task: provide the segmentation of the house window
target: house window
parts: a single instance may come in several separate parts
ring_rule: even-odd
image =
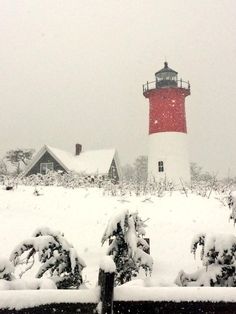
[[[49,162],[51,163],[40,163],[40,173],[44,175],[48,173],[47,172],[55,170],[54,169],[54,167],[53,162]]]
[[[158,164],[158,172],[164,172],[164,162],[163,161],[159,161]]]

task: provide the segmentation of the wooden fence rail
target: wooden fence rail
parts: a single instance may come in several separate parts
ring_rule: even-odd
[[[76,314],[74,313],[83,314],[92,314],[96,313],[97,303],[52,303],[50,304],[46,304],[38,306],[28,308],[24,308],[19,310],[6,308],[2,309],[0,309],[0,313],[3,314]],[[27,290],[26,292],[26,299],[27,297]]]
[[[136,294],[136,289],[140,295],[140,288],[131,287],[127,287],[114,288],[116,289],[125,292],[125,301],[120,298],[120,292],[115,294],[115,300],[113,300],[114,286],[114,279],[115,273],[102,270],[100,270],[98,282],[100,286],[100,297],[90,303],[65,301],[47,304],[43,304],[36,306],[22,308],[18,310],[5,307],[0,309],[0,314],[73,314],[77,313],[84,314],[93,314],[97,313],[106,314],[154,314],[158,313],[165,314],[173,313],[178,314],[193,314],[197,313],[220,314],[236,314],[236,302],[232,302],[231,297],[234,292],[233,288],[209,288],[208,293],[210,295],[216,295],[214,302],[209,302],[206,297],[203,301],[200,300],[194,301],[190,299],[187,301],[180,301],[176,297],[176,301],[158,300],[159,294],[167,295],[168,291],[172,294],[183,289],[181,293],[185,293],[191,295],[191,288],[178,288],[174,291],[175,288],[157,288],[155,295],[157,296],[157,300],[152,301],[145,300],[144,293],[143,296],[143,300],[137,300],[133,301],[132,293]],[[30,296],[30,291],[24,290],[22,294],[27,302]],[[229,292],[229,303],[225,297],[225,302],[221,301],[222,299],[216,296],[224,296]],[[153,295],[153,288],[144,288],[146,291],[146,295]],[[203,295],[208,291],[203,288],[199,288],[196,292]],[[11,293],[12,300],[14,298],[14,291],[10,291],[8,295],[8,300]],[[35,291],[35,294],[39,293],[43,290]],[[165,290],[163,294],[163,289],[169,289],[169,290]],[[68,293],[68,289],[64,292]],[[1,296],[5,296],[3,292]]]
[[[168,314],[172,313],[177,314],[195,314],[199,313],[216,314],[236,314],[236,303],[214,302],[169,302],[163,301],[159,302],[151,301],[114,301],[113,306],[113,314],[154,314],[158,313],[163,314]],[[97,304],[91,303],[59,303],[55,304],[47,304],[35,307],[18,310],[10,309],[0,309],[0,314],[73,314],[77,313],[82,314],[93,314],[97,313]]]

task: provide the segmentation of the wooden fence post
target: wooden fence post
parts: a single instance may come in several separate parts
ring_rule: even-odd
[[[110,256],[106,256],[103,260],[100,265],[99,273],[98,284],[101,288],[100,303],[101,301],[101,314],[113,314],[113,303],[114,283],[115,272],[116,268],[114,262]]]

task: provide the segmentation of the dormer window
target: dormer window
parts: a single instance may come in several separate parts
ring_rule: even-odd
[[[164,162],[162,161],[158,161],[158,172],[164,172]]]

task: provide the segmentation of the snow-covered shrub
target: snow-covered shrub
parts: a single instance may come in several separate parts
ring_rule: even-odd
[[[81,273],[84,267],[86,266],[83,260],[77,254],[74,247],[66,240],[61,232],[53,231],[48,228],[41,228],[36,230],[31,238],[27,239],[16,246],[11,254],[10,259],[14,264],[15,266],[25,264],[26,268],[21,275],[30,269],[31,269],[35,261],[35,256],[36,254],[41,265],[36,275],[36,278],[47,277],[51,278],[59,289],[78,288],[81,284],[83,282]]]
[[[20,184],[34,186],[61,186],[67,188],[76,188],[80,187],[84,188],[91,187],[96,187],[100,188],[106,185],[110,185],[111,181],[108,177],[104,176],[96,175],[87,175],[84,173],[77,173],[73,171],[66,173],[59,171],[49,171],[44,175],[40,174],[35,174],[25,177],[17,177],[16,179],[19,185]]]
[[[227,197],[232,187],[235,183],[235,178],[217,179],[216,175],[214,176],[204,176],[200,178],[192,178],[191,184],[190,187],[191,192],[203,197],[210,198],[212,195],[218,199],[224,206],[227,205],[226,202]]]
[[[0,258],[0,290],[24,290],[53,289],[57,289],[56,285],[55,284],[52,280],[48,279],[37,278],[31,279],[16,279],[14,273],[15,269],[13,265],[8,259],[4,258]]]
[[[229,196],[228,199],[228,206],[231,211],[230,218],[231,219],[232,219],[235,225],[236,221],[236,191],[232,191]]]
[[[173,183],[169,182],[163,180],[157,181],[152,180],[151,182],[126,181],[122,181],[118,184],[113,184],[108,182],[104,182],[102,186],[104,190],[104,195],[119,196],[123,197],[127,195],[128,196],[140,196],[153,195],[160,197],[164,196],[166,191],[171,192],[173,191]]]
[[[66,173],[60,172],[50,171],[44,175],[40,174],[32,175],[25,177],[18,177],[13,179],[19,184],[34,186],[46,186],[50,185],[57,186],[61,186],[67,188],[88,188],[90,187],[103,188],[104,195],[118,196],[133,195],[139,196],[146,195],[156,195],[160,197],[164,196],[165,191],[173,192],[174,188],[172,183],[166,180],[162,180],[158,181],[153,180],[149,182],[141,182],[137,180],[131,181],[126,181],[114,182],[106,176],[96,175],[87,175],[84,173],[80,173],[72,172]]]
[[[136,277],[141,267],[145,270],[146,274],[152,271],[153,260],[151,256],[143,251],[149,247],[149,245],[143,237],[145,234],[145,222],[139,217],[137,212],[131,213],[127,210],[123,210],[112,217],[109,221],[103,236],[102,239],[102,245],[107,241],[109,242],[109,246],[107,254],[112,256],[116,267],[115,285],[119,285],[131,280],[133,276]]]
[[[183,271],[180,271],[175,281],[176,284],[180,286],[231,286],[236,287],[236,271],[235,267],[236,261],[236,237],[233,235],[223,234],[219,234],[212,236],[206,236],[206,234],[200,234],[195,236],[192,242],[191,251],[195,256],[198,246],[202,247],[200,255],[204,267],[196,272],[191,274],[187,274]]]
[[[132,180],[134,181],[121,180],[120,182],[115,182],[107,176],[95,175],[87,175],[84,173],[69,172],[69,173],[50,171],[45,175],[39,174],[34,174],[26,177],[22,176],[14,177],[14,182],[19,185],[27,185],[36,187],[39,186],[61,186],[67,188],[87,188],[92,187],[99,188],[103,188],[103,195],[120,196],[130,195],[141,196],[151,195],[161,197],[165,195],[165,192],[170,192],[170,196],[173,190],[177,189],[172,182],[165,179],[157,181],[153,178],[152,180],[145,182],[147,181]]]
[[[14,267],[13,265],[8,259],[4,258],[0,258],[0,280],[4,279],[2,280],[10,281],[15,279],[14,272]]]

